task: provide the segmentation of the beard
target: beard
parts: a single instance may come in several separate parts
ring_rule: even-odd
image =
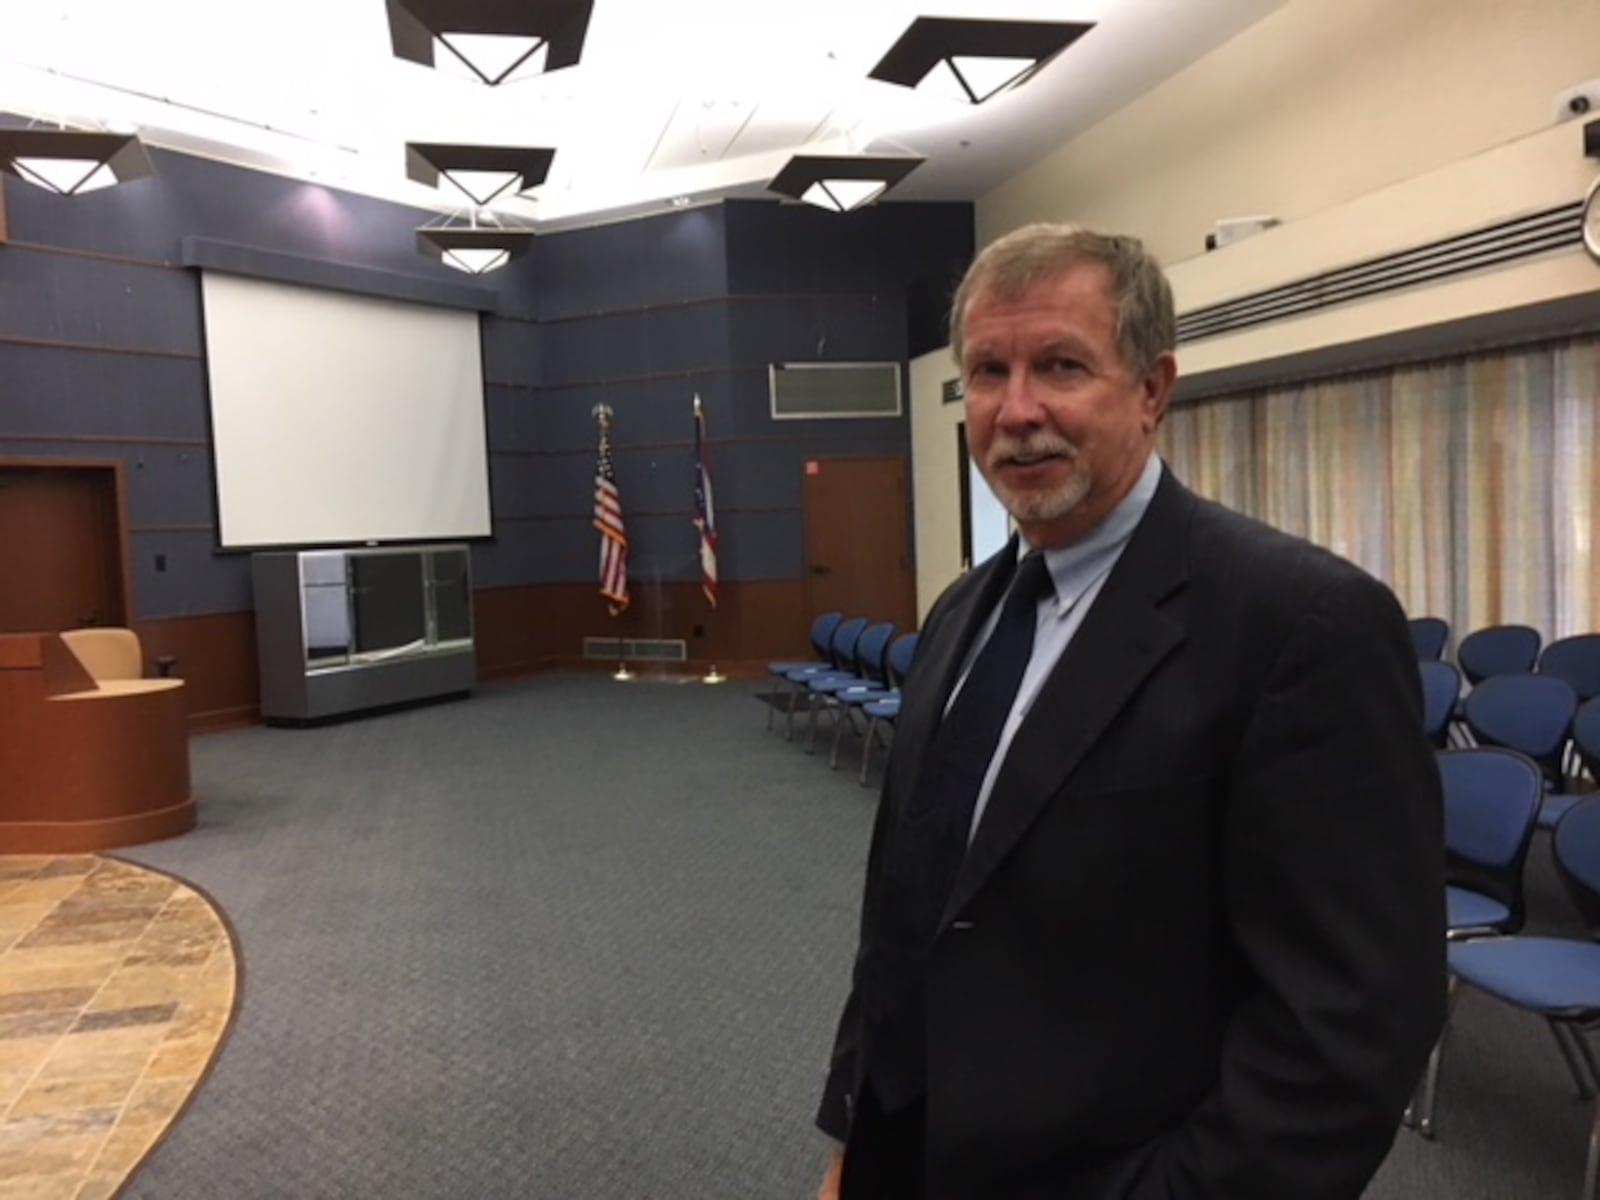
[[[1036,436],[1022,439],[1000,437],[991,445],[984,474],[996,497],[1016,521],[1034,523],[1056,520],[1076,510],[1088,495],[1092,481],[1084,465],[1080,464],[1078,446],[1060,437]],[[1055,456],[1077,465],[1065,482],[1052,489],[1016,489],[1007,485],[999,469],[1005,463],[1012,460],[1032,461]]]

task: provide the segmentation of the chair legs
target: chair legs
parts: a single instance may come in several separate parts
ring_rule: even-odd
[[[1547,1018],[1547,1023],[1571,1075],[1580,1100],[1591,1100],[1596,1098],[1596,1080],[1594,1057],[1582,1034],[1568,1023]]]
[[[803,689],[797,684],[792,684],[787,711],[785,731],[785,740],[792,740],[794,733],[794,720],[799,698]]]
[[[837,769],[840,745],[846,726],[854,727],[853,709],[847,704],[840,704],[836,701],[837,710],[834,715],[834,725],[832,745],[829,761],[830,770]]]
[[[1586,1158],[1583,1188],[1581,1195],[1583,1200],[1597,1200],[1597,1178],[1600,1178],[1600,1101],[1597,1101],[1594,1108]]]
[[[1438,1083],[1444,1049],[1461,986],[1459,978],[1453,974],[1449,978],[1447,988],[1446,1017],[1434,1046],[1429,1056],[1422,1080],[1403,1116],[1403,1123],[1415,1129],[1418,1134],[1431,1141],[1435,1135],[1435,1111]]]

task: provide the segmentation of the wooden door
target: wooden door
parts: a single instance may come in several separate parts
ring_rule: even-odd
[[[111,467],[0,466],[0,633],[51,632],[89,625],[126,625],[116,474]]]
[[[808,460],[805,465],[806,568],[808,609],[812,615],[834,610],[876,621],[892,620],[902,632],[916,628],[915,589],[912,557],[907,469],[904,457],[830,458]]]

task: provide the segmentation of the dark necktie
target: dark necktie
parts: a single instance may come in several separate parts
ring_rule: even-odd
[[[923,990],[928,957],[966,852],[976,801],[1032,654],[1040,600],[1053,591],[1053,581],[1040,553],[1023,558],[1009,587],[996,624],[929,743],[915,786],[888,834],[883,867],[884,890],[878,930],[885,952],[872,988],[871,1007],[879,1013],[878,1027],[869,1037],[868,1066],[881,1102],[891,1111],[918,1096],[924,1088]]]

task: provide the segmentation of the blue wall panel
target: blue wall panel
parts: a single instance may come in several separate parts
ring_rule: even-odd
[[[133,565],[136,616],[144,618],[181,616],[238,611],[253,608],[249,555],[217,552],[212,532],[159,531],[133,532],[129,551]],[[156,555],[165,556],[166,570],[156,570]]]
[[[0,342],[0,431],[21,435],[77,434],[154,439],[209,439],[205,394],[204,365],[199,359],[181,359],[58,349]]]
[[[495,538],[473,550],[479,583],[488,586],[593,580],[598,537],[590,524],[598,402],[615,409],[614,445],[638,578],[698,579],[692,512],[692,397],[701,395],[709,424],[725,579],[799,579],[803,570],[802,472],[808,456],[907,453],[907,420],[772,421],[766,367],[772,361],[903,361],[919,335],[906,298],[942,286],[972,252],[971,211],[968,205],[889,205],[841,217],[797,206],[741,201],[626,223],[540,236],[527,256],[482,282],[499,296],[500,313],[482,317]],[[13,246],[0,248],[0,454],[121,458],[126,469],[138,616],[151,617],[248,608],[248,555],[217,553],[203,362],[124,350],[199,355],[203,346],[197,273],[173,268],[185,236],[211,238],[368,270],[458,283],[461,277],[415,252],[414,229],[435,214],[159,150],[156,177],[66,200],[5,180]],[[31,341],[85,343],[100,350],[41,347]]]
[[[200,354],[200,302],[195,274],[179,270],[157,270],[143,266],[42,252],[23,248],[4,249],[6,286],[0,289],[0,327],[13,337],[86,343],[190,354]]]

